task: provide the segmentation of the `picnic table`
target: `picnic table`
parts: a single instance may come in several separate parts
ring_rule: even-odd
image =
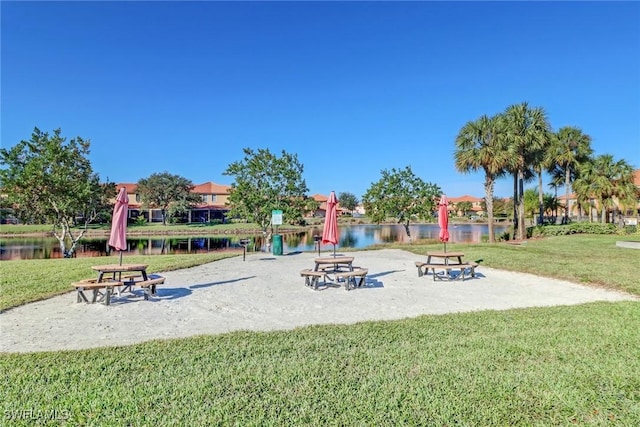
[[[430,269],[433,275],[433,279],[448,280],[464,280],[469,272],[469,277],[475,277],[475,268],[479,265],[474,262],[463,262],[464,253],[460,252],[427,252],[427,262],[416,261],[415,264],[418,269],[418,277],[426,275]],[[459,271],[458,275],[454,271]]]
[[[156,291],[156,285],[164,283],[165,277],[158,275],[148,275],[146,270],[149,265],[141,264],[109,264],[105,265],[91,266],[93,270],[98,272],[97,278],[84,279],[72,284],[75,288],[77,292],[77,302],[85,302],[90,303],[101,302],[106,305],[110,305],[110,300],[115,291],[120,295],[127,290],[131,292],[134,286],[138,286],[142,288],[144,292],[144,299],[148,300],[150,296],[155,295]],[[84,293],[88,291],[93,292],[89,297]]]
[[[338,256],[340,257],[324,257],[314,258],[315,266],[314,271],[330,269],[333,265],[333,271],[339,271],[342,269],[353,270],[353,264],[354,257]]]
[[[305,269],[301,271],[301,276],[305,277],[305,285],[311,287],[316,290],[318,289],[318,280],[323,279],[324,283],[333,282],[343,282],[346,290],[364,285],[368,269],[360,268],[353,268],[354,257],[337,256],[335,257],[319,257],[314,260],[315,265],[314,269]],[[333,273],[333,278],[329,275]]]

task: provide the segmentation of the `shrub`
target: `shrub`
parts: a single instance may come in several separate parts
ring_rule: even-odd
[[[629,234],[631,233],[627,230],[634,226],[625,227],[621,230],[617,225],[609,223],[608,224],[585,222],[578,222],[565,225],[544,225],[531,227],[527,230],[531,237],[545,237],[576,234],[603,234],[607,235],[620,234]]]

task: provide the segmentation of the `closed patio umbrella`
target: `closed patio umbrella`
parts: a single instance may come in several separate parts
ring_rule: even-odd
[[[339,241],[339,236],[337,222],[337,204],[338,202],[334,191],[332,191],[326,203],[326,211],[322,237],[322,244],[333,244],[334,252],[334,258],[336,255],[336,245]]]
[[[438,221],[440,228],[439,236],[439,240],[444,243],[444,252],[446,252],[446,244],[449,240],[448,221],[448,201],[446,195],[442,195],[438,204]]]
[[[120,190],[115,202],[112,219],[111,226],[110,236],[108,241],[108,245],[121,252],[120,253],[119,263],[122,264],[122,251],[127,249],[126,233],[128,212],[128,206],[129,200],[126,188],[122,187]]]

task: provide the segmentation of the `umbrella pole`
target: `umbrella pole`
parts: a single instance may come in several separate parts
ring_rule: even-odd
[[[122,265],[122,251],[119,251],[119,264]]]

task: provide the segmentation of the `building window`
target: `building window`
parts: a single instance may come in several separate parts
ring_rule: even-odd
[[[209,195],[205,194],[200,195],[202,196],[202,202],[205,202],[206,204],[207,200],[208,196]]]
[[[211,194],[211,202],[216,202],[217,200],[217,198],[215,194]]]

